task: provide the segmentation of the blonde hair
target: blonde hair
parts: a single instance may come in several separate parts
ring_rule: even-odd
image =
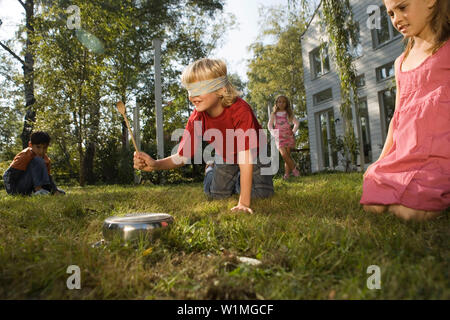
[[[285,95],[278,95],[275,100],[275,105],[274,103],[273,110],[272,114],[273,116],[276,112],[280,111],[277,105],[278,99],[283,98],[286,100],[286,107],[284,111],[286,111],[288,115],[288,119],[291,123],[293,121],[294,117],[294,116],[290,101]]]
[[[209,80],[225,76],[227,76],[227,68],[225,63],[221,60],[218,60],[205,58],[196,61],[188,66],[183,72],[181,78],[182,84],[184,85],[200,81]],[[240,94],[233,86],[228,80],[226,86],[214,92],[221,98],[223,106],[227,107],[234,103],[236,99]]]
[[[431,14],[429,18],[429,22],[431,29],[436,36],[436,40],[432,47],[428,49],[428,53],[434,54],[441,48],[450,37],[450,4],[449,0],[436,0]],[[406,58],[414,45],[414,39],[410,37],[405,37],[404,42],[406,43],[405,52],[405,58]]]

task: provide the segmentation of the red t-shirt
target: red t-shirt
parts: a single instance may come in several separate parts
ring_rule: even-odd
[[[230,106],[225,108],[223,112],[218,116],[214,117],[209,116],[207,112],[198,112],[194,110],[189,118],[182,138],[178,148],[178,154],[186,158],[192,158],[198,148],[201,144],[202,139],[210,144],[213,143],[216,153],[223,157],[225,162],[233,161],[233,163],[237,163],[237,154],[242,151],[255,149],[258,150],[260,141],[260,134],[259,130],[262,129],[251,108],[244,100],[238,97],[234,103]]]

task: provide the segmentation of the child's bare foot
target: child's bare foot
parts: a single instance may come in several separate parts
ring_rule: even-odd
[[[413,209],[400,205],[391,205],[388,210],[394,214],[396,216],[404,220],[409,221],[407,220],[424,221],[434,219],[442,215],[442,212],[432,211],[417,210]]]
[[[364,205],[363,208],[364,211],[377,214],[381,214],[387,211],[388,207],[389,206],[379,205]]]

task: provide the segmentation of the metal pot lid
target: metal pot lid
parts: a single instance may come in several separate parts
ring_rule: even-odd
[[[164,213],[137,213],[133,214],[129,214],[124,216],[116,216],[105,219],[104,223],[115,224],[123,224],[146,223],[170,222],[174,220],[172,216],[168,214]]]

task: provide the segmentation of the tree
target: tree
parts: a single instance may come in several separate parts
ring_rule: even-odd
[[[301,55],[301,45],[299,41],[299,37],[305,28],[305,22],[303,18],[299,16],[290,15],[286,8],[280,7],[277,8],[271,7],[261,9],[260,17],[271,17],[263,21],[264,27],[261,32],[260,41],[254,43],[249,47],[253,52],[253,57],[250,62],[248,75],[249,79],[248,87],[249,91],[249,100],[254,107],[258,110],[258,117],[267,124],[268,120],[267,107],[273,108],[275,97],[280,94],[288,96],[291,101],[295,115],[303,118],[306,114],[306,109],[305,94],[303,80],[303,63]],[[307,142],[307,127],[301,127],[301,141],[306,144]],[[265,44],[261,41],[267,36],[274,38],[274,44]]]
[[[8,52],[18,61],[22,64],[24,79],[24,85],[25,101],[26,113],[24,119],[23,130],[21,135],[22,143],[22,147],[26,149],[36,117],[36,113],[33,107],[35,103],[34,90],[34,59],[33,44],[31,40],[33,38],[34,28],[34,0],[25,0],[25,4],[22,0],[16,0],[22,5],[25,10],[26,18],[25,26],[26,32],[25,51],[24,60],[6,45],[0,42],[0,46]]]
[[[237,90],[242,94],[243,95],[241,96],[245,98],[247,94],[247,82],[244,82],[237,73],[232,73],[227,75],[229,80],[236,89]]]
[[[13,63],[10,57],[5,55],[0,54],[0,161],[9,160],[14,157],[16,149],[20,149],[22,145],[19,146],[19,134],[21,126],[20,115],[20,105],[23,105],[23,93],[17,89],[16,83],[23,77],[15,72]]]
[[[120,99],[127,103],[136,97],[142,103],[144,128],[145,132],[152,132],[153,102],[153,52],[151,44],[152,38],[164,36],[163,59],[163,74],[168,77],[164,84],[165,99],[170,107],[165,110],[165,125],[171,126],[185,121],[188,106],[185,92],[179,85],[179,67],[208,53],[224,32],[221,15],[212,15],[222,9],[222,2],[217,0],[197,1],[146,1],[126,0],[119,3],[114,0],[89,2],[78,0],[69,1],[59,0],[57,4],[52,1],[41,0],[39,14],[35,16],[35,34],[33,40],[36,46],[37,117],[36,127],[50,131],[52,135],[54,154],[63,154],[59,161],[65,161],[67,170],[78,172],[80,185],[97,181],[95,165],[101,163],[97,159],[109,160],[99,150],[105,150],[107,155],[114,159],[117,153],[124,153],[116,159],[123,159],[124,170],[120,170],[115,163],[110,169],[119,173],[127,170],[126,176],[133,173],[131,150],[116,150],[116,137],[121,134],[118,128],[121,124],[120,116],[115,108],[115,103]],[[81,28],[73,30],[67,27],[68,14],[65,10],[70,5],[77,5],[81,14]],[[95,39],[101,50],[97,50],[90,45]],[[148,144],[152,143],[151,135]]]
[[[208,11],[197,5],[185,5],[181,3],[182,9],[177,10],[170,26],[166,28],[164,34],[157,36],[163,39],[161,60],[162,68],[162,79],[164,134],[165,139],[164,143],[166,156],[171,152],[177,141],[171,141],[171,134],[174,130],[184,128],[188,117],[192,110],[186,90],[181,86],[180,79],[182,70],[190,63],[201,58],[208,56],[221,40],[227,29],[234,25],[234,17],[222,14],[216,7],[211,7],[216,11]],[[147,143],[143,146],[148,148],[149,153],[153,155],[156,148],[155,129],[154,90],[153,77],[143,74],[140,83],[144,84],[138,95],[145,117],[143,129],[144,139]],[[201,177],[198,166],[191,165],[178,169],[183,175],[195,178]],[[159,177],[153,175],[154,181],[158,182]],[[173,173],[167,172],[163,175],[169,175]]]

